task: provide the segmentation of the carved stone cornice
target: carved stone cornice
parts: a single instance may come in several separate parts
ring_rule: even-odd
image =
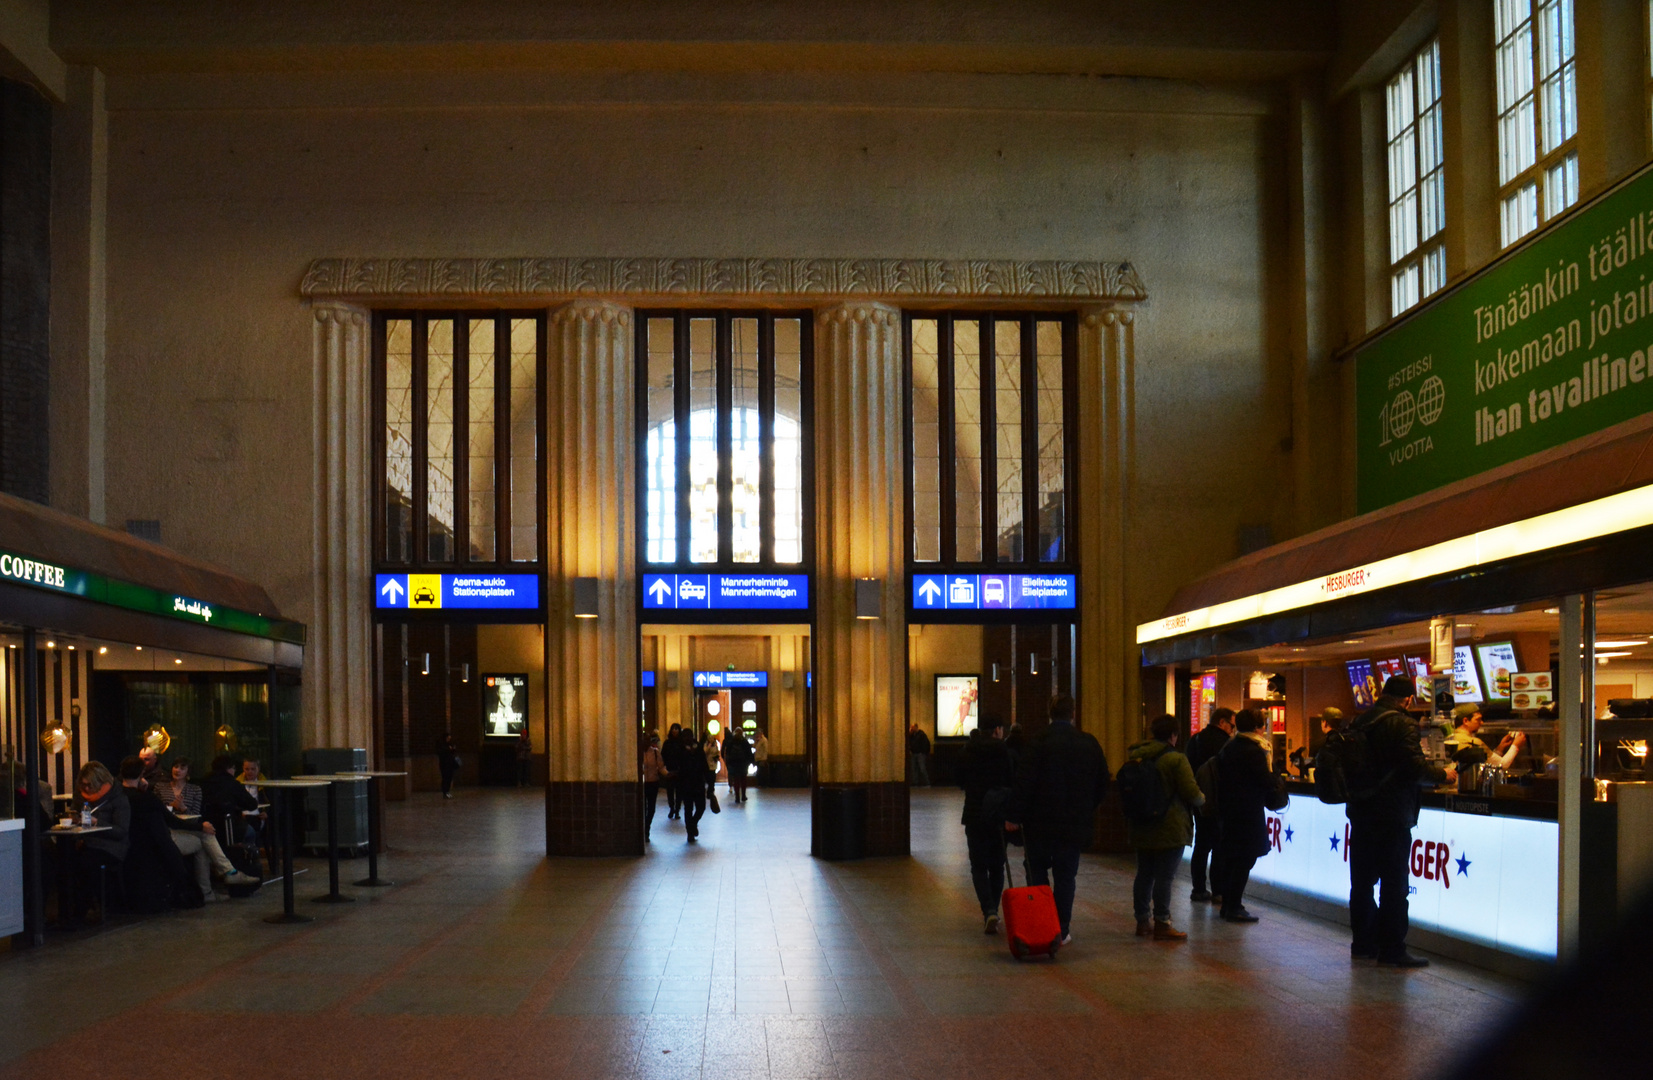
[[[302,280],[301,293],[308,298],[538,298],[592,296],[676,296],[721,299],[781,299],[868,298],[966,300],[1145,301],[1148,295],[1134,267],[1126,262],[1047,260],[852,259],[818,258],[403,258],[367,259],[331,258],[314,260]]]

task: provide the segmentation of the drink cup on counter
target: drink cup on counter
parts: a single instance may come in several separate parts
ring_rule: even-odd
[[[67,815],[60,818],[58,822],[58,825],[63,828],[70,828],[74,826],[75,822],[75,818]]]

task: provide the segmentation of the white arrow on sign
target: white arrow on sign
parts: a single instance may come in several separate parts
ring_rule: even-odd
[[[399,597],[405,590],[397,578],[391,578],[381,590],[382,594],[388,597],[389,603],[394,606],[399,602]]]
[[[926,579],[918,590],[920,595],[928,606],[932,606],[936,600],[941,594],[942,590],[933,579]]]
[[[673,594],[671,586],[667,584],[663,578],[657,578],[653,585],[651,585],[648,591],[655,596],[655,603],[662,603]]]

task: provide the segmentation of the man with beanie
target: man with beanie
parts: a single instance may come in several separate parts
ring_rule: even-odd
[[[1417,724],[1407,712],[1417,693],[1412,678],[1394,675],[1387,680],[1376,703],[1354,720],[1349,730],[1365,742],[1362,768],[1347,779],[1350,795],[1346,809],[1351,828],[1348,853],[1351,882],[1350,912],[1352,931],[1351,957],[1355,960],[1376,960],[1381,967],[1422,968],[1429,962],[1406,951],[1405,940],[1408,928],[1408,863],[1412,830],[1418,822],[1421,785],[1456,781],[1456,769],[1432,766],[1422,753]],[[1374,903],[1373,888],[1379,888],[1379,900]]]

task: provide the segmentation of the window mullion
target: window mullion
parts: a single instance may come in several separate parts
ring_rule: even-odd
[[[984,317],[980,322],[979,363],[981,404],[980,445],[981,497],[979,501],[983,528],[981,550],[981,562],[989,564],[997,562],[997,502],[998,498],[997,439],[997,423],[995,403],[996,373],[996,319]]]
[[[955,377],[954,368],[954,320],[951,315],[938,316],[937,337],[938,367],[938,452],[940,456],[939,478],[941,513],[940,518],[942,534],[938,555],[943,566],[952,565],[957,561],[957,488]]]
[[[692,361],[689,334],[689,321],[686,311],[673,314],[674,338],[674,414],[677,481],[677,503],[676,562],[681,565],[689,563],[690,553],[691,502],[690,497],[690,430]]]
[[[512,319],[497,315],[492,322],[493,330],[489,344],[494,354],[495,475],[494,479],[495,523],[494,562],[502,565],[513,558],[514,535],[510,507],[510,497],[512,493],[513,465],[510,451],[513,419],[510,402],[514,370],[508,334]]]
[[[1039,479],[1040,468],[1038,438],[1037,394],[1038,390],[1036,324],[1034,319],[1023,316],[1020,329],[1021,355],[1022,457],[1023,534],[1022,563],[1033,566],[1040,560],[1038,551]]]
[[[759,368],[759,450],[760,456],[759,479],[760,545],[759,563],[765,567],[775,563],[775,357],[773,313],[764,313],[759,320],[758,362]]]
[[[731,317],[726,311],[717,315],[715,352],[717,428],[716,432],[717,464],[716,482],[717,494],[717,565],[726,566],[733,564],[732,451],[732,360]]]
[[[414,565],[423,565],[428,559],[428,457],[427,364],[428,316],[418,315],[413,318],[412,406],[413,410],[413,470],[411,500],[413,550],[409,562]]]
[[[450,560],[456,564],[468,562],[470,541],[469,520],[469,388],[470,320],[461,315],[454,318],[454,368],[452,478],[454,505],[453,546]]]

